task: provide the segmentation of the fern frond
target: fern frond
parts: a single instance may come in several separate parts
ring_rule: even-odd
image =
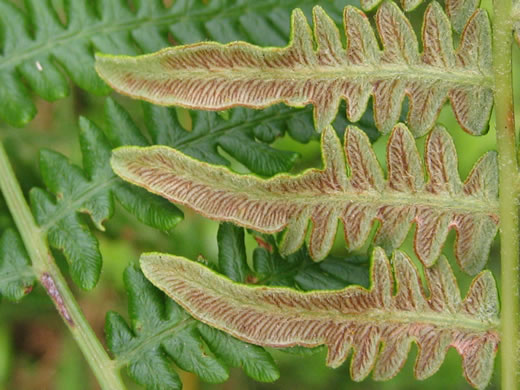
[[[134,1],[135,11],[130,10],[126,0],[95,1],[91,0],[69,0],[65,2],[65,13],[66,25],[61,24],[51,0],[29,0],[25,2],[28,12],[23,12],[10,0],[0,0],[0,102],[0,119],[17,126],[22,126],[34,117],[36,110],[31,98],[31,91],[48,100],[61,99],[70,92],[66,74],[77,85],[93,94],[105,94],[110,91],[95,73],[93,51],[101,51],[128,55],[159,50],[170,45],[167,38],[169,32],[179,44],[190,43],[194,40],[248,40],[264,45],[275,45],[284,43],[288,35],[285,28],[279,28],[279,21],[287,17],[291,9],[297,6],[308,8],[317,3],[321,4],[334,13],[340,9],[329,0],[286,0],[282,3],[276,0],[249,0],[237,2],[233,0],[214,1],[207,5],[200,1],[188,0],[176,0],[171,8],[165,8],[161,0]]]
[[[408,125],[416,137],[422,135],[431,129],[445,101],[449,98],[458,121],[464,130],[472,134],[481,134],[486,131],[493,101],[492,88],[490,28],[488,17],[483,10],[476,11],[466,25],[457,51],[453,49],[450,23],[437,2],[431,3],[425,14],[423,30],[423,53],[419,55],[417,38],[409,22],[393,2],[386,2],[377,10],[376,21],[379,35],[384,47],[381,52],[369,20],[363,13],[352,7],[345,7],[344,18],[347,48],[343,47],[337,27],[321,7],[314,7],[314,42],[311,30],[301,10],[294,10],[292,17],[292,35],[290,43],[286,48],[262,48],[243,42],[234,42],[226,45],[210,42],[165,49],[155,54],[136,57],[104,55],[97,55],[96,68],[103,79],[121,93],[163,105],[174,105],[207,110],[220,110],[235,106],[262,108],[281,102],[295,107],[313,103],[316,126],[319,132],[333,121],[342,98],[347,101],[347,116],[352,123],[358,121],[366,109],[369,98],[373,95],[373,110],[377,127],[383,132],[389,132],[398,120],[405,94],[409,99]]]
[[[285,107],[274,107],[262,113],[244,109],[236,109],[229,112],[229,117],[225,119],[214,113],[202,112],[192,112],[192,131],[186,131],[180,124],[174,109],[145,104],[144,109],[147,126],[151,135],[152,144],[169,145],[199,160],[222,165],[230,165],[229,160],[219,152],[220,148],[245,166],[250,171],[263,176],[271,176],[276,173],[288,171],[298,157],[297,153],[286,151],[278,150],[268,145],[288,131],[290,135],[304,142],[308,142],[314,134],[311,112],[307,110],[296,110]]]
[[[168,299],[148,281],[137,267],[131,266],[125,271],[124,279],[129,298],[130,325],[116,312],[108,312],[105,329],[109,348],[114,355],[117,366],[126,366],[131,377],[148,388],[180,389],[180,380],[171,366],[170,359],[183,369],[195,373],[205,382],[218,383],[228,379],[228,367],[241,367],[246,374],[258,381],[269,382],[276,380],[279,374],[271,356],[260,347],[247,344],[220,331],[209,327],[188,315],[179,305]],[[332,259],[317,264],[311,261],[304,248],[282,261],[272,237],[257,237],[260,246],[255,250],[253,270],[249,268],[245,251],[244,230],[231,224],[221,224],[217,235],[218,249],[218,263],[210,265],[223,275],[241,283],[250,282],[278,285],[283,284],[311,289],[335,286],[342,288],[351,283],[367,284],[368,274],[366,264],[348,267],[343,259],[341,266]]]
[[[495,152],[489,152],[479,160],[465,182],[461,183],[457,170],[457,156],[453,142],[446,130],[439,126],[431,132],[426,145],[425,164],[429,178],[425,183],[422,164],[412,136],[403,124],[394,128],[387,147],[388,180],[384,179],[383,173],[366,135],[355,127],[346,128],[344,151],[332,127],[326,128],[322,135],[323,170],[312,169],[296,176],[282,174],[266,180],[250,175],[238,175],[226,169],[198,162],[171,148],[156,146],[148,148],[127,147],[115,149],[111,162],[114,172],[125,180],[143,187],[176,203],[183,204],[212,219],[231,222],[259,231],[272,234],[287,228],[281,249],[284,254],[292,253],[301,246],[307,233],[309,219],[313,221],[310,237],[310,253],[315,260],[323,259],[331,249],[339,220],[343,222],[346,241],[351,249],[360,248],[367,239],[373,222],[378,219],[381,225],[375,239],[376,244],[384,246],[389,251],[399,247],[408,232],[411,223],[416,222],[415,249],[418,256],[426,266],[431,266],[439,256],[443,244],[450,228],[457,230],[456,255],[462,269],[471,275],[479,272],[486,263],[491,243],[497,231],[497,164]],[[345,157],[350,173],[348,178]]]
[[[351,377],[357,381],[363,380],[372,369],[375,380],[386,380],[397,374],[407,357],[412,340],[420,347],[415,367],[416,378],[424,379],[435,373],[442,363],[449,347],[454,347],[462,357],[464,374],[470,384],[479,389],[486,387],[493,371],[493,362],[499,344],[498,323],[498,300],[495,282],[490,272],[485,271],[475,278],[466,297],[462,300],[453,274],[446,259],[442,256],[433,267],[425,270],[430,296],[426,297],[417,271],[412,262],[404,253],[397,251],[392,258],[395,280],[393,280],[390,263],[382,249],[374,249],[372,269],[372,285],[369,291],[356,285],[341,290],[304,293],[284,288],[253,287],[234,283],[203,266],[180,257],[154,253],[141,256],[141,266],[146,277],[199,320],[251,343],[273,347],[303,346],[308,347],[324,345],[328,347],[327,365],[337,367],[345,361],[351,349],[355,349],[351,363]],[[394,282],[398,289],[394,295]]]

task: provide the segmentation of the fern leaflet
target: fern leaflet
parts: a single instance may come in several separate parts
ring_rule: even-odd
[[[285,288],[252,287],[234,283],[203,266],[184,258],[155,253],[145,254],[141,257],[141,266],[146,277],[199,320],[249,342],[272,347],[304,346],[311,347],[325,344],[328,348],[327,365],[337,367],[345,361],[351,348],[355,350],[351,363],[351,375],[356,382],[364,379],[372,369],[376,380],[385,380],[397,374],[406,359],[412,340],[419,345],[419,353],[415,367],[415,376],[420,379],[427,378],[438,370],[449,347],[455,347],[463,359],[464,374],[469,383],[480,390],[489,383],[499,340],[498,327],[498,300],[495,282],[490,272],[485,271],[475,278],[465,299],[461,300],[459,291],[447,260],[443,257],[432,267],[425,270],[430,296],[427,298],[421,285],[418,272],[409,258],[401,252],[396,252],[392,259],[397,290],[395,294],[390,263],[383,250],[376,248],[373,255],[371,289],[354,286],[341,290],[304,293]]]
[[[113,216],[115,198],[129,211],[144,223],[165,231],[169,230],[181,220],[183,214],[176,208],[159,198],[151,196],[144,191],[137,191],[121,181],[113,173],[110,167],[111,146],[104,134],[95,124],[83,117],[80,121],[80,143],[83,156],[83,169],[71,164],[65,156],[49,150],[43,150],[40,155],[40,168],[47,191],[39,188],[33,188],[30,193],[31,207],[38,223],[46,233],[50,246],[62,250],[69,264],[72,279],[82,288],[91,289],[96,285],[100,274],[102,261],[96,238],[78,213],[87,213],[98,230],[105,230],[102,223]]]
[[[287,228],[282,242],[281,251],[285,254],[293,253],[302,245],[308,228],[308,220],[312,220],[309,249],[313,259],[322,260],[331,249],[339,220],[343,222],[346,241],[351,249],[360,248],[368,237],[373,221],[378,220],[382,224],[374,241],[389,251],[398,247],[404,239],[412,222],[416,222],[415,251],[425,266],[431,266],[439,256],[443,244],[450,228],[457,230],[456,256],[464,272],[475,274],[481,270],[487,261],[490,245],[497,231],[497,170],[496,153],[489,152],[479,160],[465,182],[461,183],[457,170],[457,155],[451,138],[442,127],[435,128],[429,136],[426,149],[425,163],[429,178],[426,182],[414,139],[405,126],[400,124],[394,128],[387,147],[388,180],[384,179],[383,173],[366,135],[354,126],[346,128],[344,151],[333,129],[329,127],[324,130],[322,137],[323,170],[312,169],[296,176],[282,174],[267,180],[252,176],[235,174],[226,169],[198,162],[171,148],[156,146],[149,148],[126,147],[115,150],[111,162],[115,173],[125,180],[143,187],[176,203],[183,204],[212,219],[231,222],[259,231],[272,234]],[[351,176],[347,177],[346,160]]]
[[[97,55],[96,69],[103,79],[121,93],[163,105],[178,105],[190,108],[210,110],[220,110],[235,106],[262,108],[281,102],[295,107],[313,103],[316,128],[320,131],[332,122],[336,115],[341,99],[346,99],[348,120],[358,122],[366,108],[369,98],[373,95],[373,108],[376,125],[382,132],[389,132],[399,119],[402,103],[406,94],[410,102],[408,125],[416,137],[422,135],[432,128],[445,101],[449,97],[456,117],[463,129],[472,134],[481,134],[486,131],[493,101],[491,67],[491,48],[490,27],[487,15],[483,10],[476,11],[466,25],[457,51],[453,49],[450,23],[438,4],[434,1],[425,12],[423,31],[423,53],[419,54],[417,38],[408,20],[394,3],[387,1],[381,5],[376,15],[377,28],[384,48],[381,52],[368,18],[354,7],[345,7],[344,18],[347,47],[343,47],[337,27],[321,7],[315,7],[313,14],[315,43],[310,28],[302,11],[297,9],[293,12],[291,41],[287,47],[263,49],[244,42],[234,42],[226,45],[210,42],[165,49],[155,54],[138,57]]]
[[[285,286],[300,289],[306,291],[315,290],[340,289],[352,284],[368,287],[369,283],[367,266],[368,260],[367,256],[349,255],[347,259],[328,255],[322,262],[314,262],[309,254],[305,245],[294,253],[283,257],[273,236],[254,234],[258,245],[253,252],[252,265],[253,278],[249,282],[262,285],[279,286]]]

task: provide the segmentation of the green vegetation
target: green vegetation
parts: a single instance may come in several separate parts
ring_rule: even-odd
[[[514,35],[520,36],[520,3],[511,0],[483,1],[436,1],[251,0],[0,0],[0,390],[180,389],[191,390],[262,389],[460,389],[479,388],[511,390],[519,389],[519,240],[518,201],[520,179],[514,97],[520,58]],[[348,339],[361,353],[349,358],[346,341],[283,329],[290,317],[306,320],[355,322],[347,328],[353,335],[360,324],[376,325],[370,336]],[[320,297],[359,294],[374,300],[356,317]],[[156,188],[157,175],[203,190],[201,197]],[[402,320],[409,329],[430,329],[426,338],[410,333],[389,338],[376,334]],[[145,179],[128,178],[118,158],[125,154],[125,163]],[[394,341],[394,353],[365,340]],[[344,219],[342,201],[361,207]],[[240,313],[232,320],[219,310],[229,304]],[[211,202],[221,196],[235,208],[215,208]],[[275,210],[286,219],[275,226],[273,214],[264,210]],[[136,101],[112,91],[109,87],[147,102]],[[133,58],[174,46],[158,55]],[[209,65],[215,55],[224,65]],[[179,293],[184,285],[196,293]],[[498,311],[494,278],[501,304]]]

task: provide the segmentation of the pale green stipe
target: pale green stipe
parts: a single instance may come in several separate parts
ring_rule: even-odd
[[[500,226],[501,290],[502,311],[501,316],[501,336],[503,340],[501,347],[501,382],[502,390],[520,389],[520,285],[519,281],[520,263],[519,240],[520,234],[518,201],[520,194],[518,185],[520,174],[518,166],[518,140],[515,125],[512,68],[512,51],[513,39],[512,35],[514,10],[512,0],[494,0],[493,39],[493,52],[495,79],[495,111],[497,144],[499,155],[499,197]]]

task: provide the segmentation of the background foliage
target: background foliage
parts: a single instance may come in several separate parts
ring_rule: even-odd
[[[144,0],[129,1],[126,11],[118,5],[124,1],[101,0],[81,18],[70,20],[71,26],[66,32],[49,23],[49,4],[62,11],[65,4],[87,4],[87,1],[37,0],[24,2],[1,0],[0,5],[1,47],[0,66],[0,101],[14,103],[0,105],[0,116],[10,122],[0,121],[0,132],[23,188],[27,195],[33,187],[46,188],[48,192],[32,190],[32,205],[36,211],[42,204],[55,205],[57,193],[65,193],[57,201],[75,205],[59,215],[49,227],[59,229],[61,218],[68,218],[66,227],[73,221],[75,229],[51,242],[60,265],[81,288],[93,290],[88,293],[79,288],[75,291],[88,319],[100,337],[104,340],[105,313],[112,311],[107,324],[124,327],[132,317],[133,291],[142,282],[134,268],[140,252],[154,250],[172,253],[209,262],[233,278],[249,277],[270,284],[296,285],[304,290],[321,286],[338,287],[363,278],[363,256],[347,254],[340,236],[331,255],[336,258],[350,257],[355,280],[334,271],[334,257],[319,267],[309,263],[302,252],[286,263],[294,266],[285,278],[268,276],[285,272],[264,247],[270,239],[246,233],[244,247],[240,242],[240,232],[227,232],[235,240],[233,256],[244,260],[240,265],[227,263],[217,245],[225,229],[184,209],[184,221],[178,224],[180,213],[172,207],[157,202],[155,211],[143,212],[136,194],[127,194],[132,200],[113,202],[111,190],[119,185],[116,181],[102,195],[107,208],[98,211],[67,197],[75,195],[79,185],[95,188],[111,178],[102,155],[92,156],[98,167],[89,165],[84,156],[91,150],[102,151],[104,146],[87,147],[89,142],[102,143],[106,148],[125,143],[159,142],[179,147],[189,154],[213,163],[226,164],[241,172],[251,171],[266,176],[286,169],[296,173],[306,167],[319,165],[320,153],[317,137],[313,135],[310,111],[278,108],[260,112],[233,110],[222,115],[162,109],[116,96],[110,100],[94,95],[108,91],[93,77],[92,50],[132,53],[155,50],[170,44],[212,39],[224,42],[240,39],[264,45],[286,45],[290,9],[300,6],[309,17],[312,5],[321,4],[337,22],[341,21],[341,9],[347,4],[359,5],[356,1],[324,0],[289,0],[281,8],[278,1],[222,0],[178,0],[167,14],[160,14]],[[9,290],[0,289],[0,389],[52,389],[85,390],[97,387],[79,351],[41,288],[37,286],[21,303],[13,303],[6,298],[18,298],[30,290],[31,280],[30,275]],[[412,377],[413,353],[409,356],[407,365],[396,378],[384,384],[369,380],[359,384],[350,382],[347,363],[335,371],[324,367],[324,350],[302,357],[296,353],[272,352],[281,372],[281,378],[273,384],[254,383],[242,370],[231,368],[230,381],[220,385],[206,384],[194,375],[177,369],[186,389],[407,389],[470,388],[461,376],[459,357],[451,350],[439,373],[419,384]],[[459,154],[461,176],[465,177],[474,161],[485,151],[495,147],[494,129],[478,139],[459,131],[451,109],[445,108],[438,121],[451,129]],[[52,177],[61,173],[76,179],[70,186],[71,194],[53,187]],[[75,277],[73,264],[83,261],[86,252],[92,254],[88,278]],[[0,232],[14,226],[0,198]],[[62,240],[88,245],[77,254],[63,249]],[[8,11],[13,3],[27,10],[33,23]],[[380,162],[384,164],[384,151],[387,137],[380,137],[374,144]],[[48,79],[38,79],[34,61],[53,70]],[[409,14],[418,32],[425,5]],[[469,279],[455,269],[461,289],[465,293]],[[25,266],[1,258],[0,269]],[[488,264],[496,272],[498,254],[495,246]],[[403,249],[412,254],[412,228]],[[517,77],[520,63],[520,51],[516,46],[514,52]],[[446,243],[444,252],[453,263],[452,244]],[[247,145],[254,142],[263,153],[252,154]],[[346,124],[340,116],[334,127],[340,132]],[[20,37],[16,44],[4,38],[13,33]],[[117,345],[109,336],[108,347],[117,354]],[[370,115],[362,120],[368,132],[371,128]],[[171,212],[170,218],[160,219],[165,207]],[[45,224],[49,217],[36,213],[40,223]],[[128,380],[129,389],[140,388]],[[244,266],[246,260],[255,272]],[[141,15],[138,23],[133,11]],[[494,378],[491,388],[499,386]],[[417,141],[421,149],[424,137]],[[40,153],[41,148],[54,151]]]

